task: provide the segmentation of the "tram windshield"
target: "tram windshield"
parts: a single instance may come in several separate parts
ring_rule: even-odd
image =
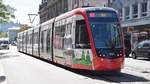
[[[94,40],[95,47],[98,48],[121,48],[121,35],[120,26],[118,22],[118,19],[114,17],[109,14],[109,17],[105,16],[107,17],[103,17],[104,15],[102,17],[98,17],[94,18],[93,16],[94,16],[94,12],[93,15],[91,14],[92,18],[89,17],[89,21],[91,26],[92,35]]]

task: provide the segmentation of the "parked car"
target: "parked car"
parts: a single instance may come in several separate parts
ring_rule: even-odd
[[[133,49],[132,54],[132,58],[135,59],[138,57],[145,57],[149,59],[150,59],[150,40],[146,40],[141,42],[134,48],[136,49]]]
[[[9,39],[7,38],[1,38],[0,41],[0,50],[3,49],[9,49]]]

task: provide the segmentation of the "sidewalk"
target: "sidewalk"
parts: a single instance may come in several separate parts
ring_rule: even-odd
[[[0,61],[0,84],[7,84],[6,77],[6,76],[4,72],[3,67]]]

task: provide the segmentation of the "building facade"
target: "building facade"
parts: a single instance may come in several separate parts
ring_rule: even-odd
[[[118,10],[118,12],[119,12],[122,25],[125,34],[130,34],[130,41],[132,49],[137,45],[137,43],[141,41],[146,39],[150,39],[150,0],[110,0],[112,1],[111,4],[112,7]]]
[[[40,6],[39,7],[40,22],[41,23],[42,23],[54,17],[58,16],[58,15],[67,11],[68,11],[68,6],[67,5],[68,1],[66,0],[42,0],[42,2]]]
[[[71,10],[75,8],[82,7],[95,6],[107,6],[108,4],[108,0],[68,0],[68,9]]]
[[[81,7],[92,6],[107,6],[108,2],[107,0],[42,0],[42,2],[40,6],[39,7],[40,23],[42,23],[61,14],[71,10],[75,8]]]
[[[114,2],[112,2],[112,7],[116,9],[117,9],[120,14],[121,21],[122,23],[122,27],[126,28],[129,27],[133,27],[131,28],[136,29],[138,27],[139,30],[139,26],[147,26],[145,25],[149,26],[150,24],[150,0],[114,0]],[[142,27],[141,29],[143,29]]]

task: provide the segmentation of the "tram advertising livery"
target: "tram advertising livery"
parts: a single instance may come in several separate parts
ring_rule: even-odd
[[[84,8],[78,8],[61,15],[48,21],[28,30],[18,33],[18,50],[21,52],[35,56],[41,58],[60,64],[74,69],[80,69],[98,71],[115,71],[120,72],[123,65],[124,59],[124,52],[123,39],[122,30],[120,26],[119,18],[117,13],[114,9],[106,7],[88,7]]]

